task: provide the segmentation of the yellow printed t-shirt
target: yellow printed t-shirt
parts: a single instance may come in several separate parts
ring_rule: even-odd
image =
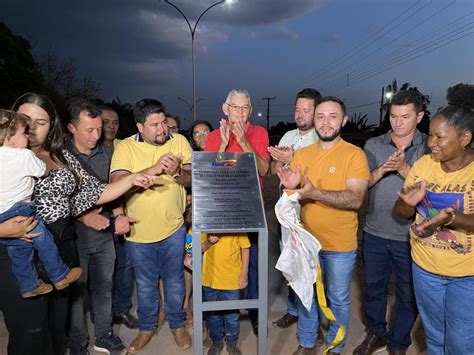
[[[317,189],[328,191],[342,191],[347,189],[346,183],[347,179],[358,179],[369,180],[370,173],[367,160],[363,150],[341,139],[335,146],[327,150],[320,149],[317,142],[300,150],[294,154],[290,168],[295,171],[297,165],[301,165],[301,186],[304,186],[306,175]],[[338,209],[313,200],[301,200],[301,219],[306,229],[320,241],[323,250],[343,252],[352,251],[357,248],[357,238],[358,220],[356,211]]]
[[[186,193],[184,188],[176,182],[172,176],[163,174],[156,179],[154,185],[148,189],[134,190],[124,196],[127,215],[140,220],[132,225],[129,240],[133,242],[146,243],[161,241],[176,232],[183,223],[183,215],[186,204]],[[165,144],[158,146],[152,145],[141,140],[141,135],[137,134],[122,141],[116,148],[113,155],[111,165],[111,173],[120,171],[139,172],[152,166],[165,154],[170,152],[176,155],[181,153],[182,164],[191,162],[192,149],[183,135],[175,134]]]
[[[218,242],[212,245],[204,252],[202,270],[202,285],[211,288],[221,290],[239,290],[238,278],[242,268],[241,249],[250,248],[250,243],[246,233],[242,234],[218,234],[220,238]],[[207,234],[202,233],[202,243],[207,239]]]
[[[425,155],[414,163],[405,182],[406,187],[423,180],[427,180],[427,192],[424,200],[417,206],[416,218],[412,226],[420,223],[425,219],[431,218],[437,214],[440,209],[454,205],[461,212],[467,214],[474,214],[474,162],[460,170],[449,173],[443,171],[439,162],[435,161],[431,155]],[[440,275],[453,277],[474,276],[473,234],[464,230],[442,227],[427,238],[418,238],[410,228],[412,258],[415,263],[426,271]]]

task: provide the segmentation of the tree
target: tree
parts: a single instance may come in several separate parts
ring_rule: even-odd
[[[64,113],[67,101],[74,96],[93,98],[98,96],[100,89],[99,84],[89,77],[79,77],[76,64],[74,58],[67,58],[64,62],[60,62],[53,54],[47,53],[39,62],[34,58],[29,41],[22,37],[14,34],[4,23],[0,21],[0,108],[9,108],[17,97],[27,92],[42,92],[52,99],[60,113]]]
[[[342,132],[347,133],[364,132],[370,134],[372,134],[377,127],[377,125],[373,124],[368,124],[368,121],[367,114],[362,115],[361,113],[354,113],[350,118],[343,128]]]
[[[68,101],[74,97],[82,97],[92,99],[97,98],[100,91],[100,87],[98,83],[88,77],[79,78],[76,62],[71,56],[62,62],[54,55],[48,51],[40,60],[39,66],[44,79],[43,92],[55,102],[59,112],[65,114]]]
[[[104,103],[114,109],[114,111],[118,114],[119,118],[119,131],[117,137],[122,139],[128,137],[137,132],[137,128],[134,119],[133,110],[133,106],[128,103],[122,103],[121,99],[118,96],[110,102]]]
[[[11,30],[2,22],[0,24],[0,108],[9,108],[17,97],[25,92],[34,91],[41,91],[43,84],[43,80],[40,69],[31,52],[31,47],[29,42],[23,37],[13,34]]]
[[[49,52],[40,60],[40,66],[44,79],[44,84],[46,89],[51,92],[55,92],[61,95],[66,100],[78,96],[88,98],[93,98],[97,97],[100,91],[100,85],[89,77],[78,78],[76,61],[72,57],[68,57],[65,61],[60,62],[56,56]]]

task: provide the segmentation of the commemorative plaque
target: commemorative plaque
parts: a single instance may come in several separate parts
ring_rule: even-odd
[[[258,285],[268,285],[268,233],[265,218],[255,158],[253,153],[224,153],[194,152],[192,164],[193,229],[192,244],[201,246],[202,232],[213,233],[233,233],[258,232]],[[258,349],[257,354],[262,355],[267,354],[267,343],[268,295],[267,287],[260,287],[258,291],[258,298],[254,299],[223,301],[203,302],[202,295],[202,261],[203,255],[199,252],[193,252],[193,274],[194,355],[203,355],[203,349],[203,312],[236,309],[256,309],[258,313]]]
[[[192,166],[193,230],[220,232],[266,228],[261,193],[254,155],[253,153],[222,153],[194,152]]]

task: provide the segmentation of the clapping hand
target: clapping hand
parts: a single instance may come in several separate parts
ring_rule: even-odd
[[[394,153],[386,160],[382,166],[383,171],[385,172],[396,171],[400,173],[408,168],[408,165],[405,158],[405,154],[404,147],[400,149],[399,149]]]
[[[305,176],[305,186],[299,189],[287,189],[283,190],[286,192],[293,193],[298,193],[300,197],[299,199],[301,200],[310,199],[315,199],[315,194],[317,190],[307,176]]]
[[[398,193],[399,197],[408,205],[412,207],[416,207],[424,198],[426,194],[426,187],[427,183],[424,179],[423,181],[417,183],[413,185],[405,187]]]
[[[289,147],[287,146],[280,146],[268,147],[268,151],[273,159],[282,163],[283,163],[287,164],[292,162],[291,161],[293,154],[293,145]]]
[[[223,148],[227,147],[228,144],[230,139],[230,133],[231,129],[230,124],[226,119],[221,119],[220,122],[220,131],[221,145]]]
[[[294,189],[300,184],[301,178],[301,170],[300,165],[298,165],[295,172],[293,172],[289,166],[287,167],[280,167],[277,172],[277,174],[283,186],[284,186],[288,189]]]
[[[245,135],[245,126],[243,122],[242,121],[238,121],[236,122],[232,122],[231,125],[231,129],[235,135],[238,143],[241,146],[245,145],[247,142]]]
[[[173,155],[172,153],[167,153],[159,159],[160,166],[163,168],[164,173],[165,173],[172,176],[178,174],[180,170],[181,160],[181,152],[177,155]]]

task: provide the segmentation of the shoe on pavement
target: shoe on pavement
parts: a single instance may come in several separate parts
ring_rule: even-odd
[[[231,346],[227,345],[226,348],[229,355],[242,355],[242,353],[240,349],[235,345]]]
[[[354,350],[353,355],[370,355],[377,351],[382,350],[386,348],[386,340],[383,338],[378,336],[371,332],[368,332],[365,338],[361,344]]]
[[[89,355],[89,353],[87,345],[83,346],[69,348],[69,354],[72,355]]]
[[[279,328],[283,328],[281,329],[287,328],[298,321],[298,317],[290,314],[288,313],[287,313],[279,319],[273,322],[273,324]]]
[[[156,329],[149,331],[139,331],[137,335],[128,348],[128,353],[131,354],[137,353],[143,349],[150,341],[155,334],[156,333]]]
[[[218,343],[215,343],[213,342],[207,353],[207,355],[219,355],[221,352],[223,348],[223,344],[222,341]]]
[[[119,354],[123,352],[126,348],[123,344],[121,338],[116,335],[109,333],[107,337],[96,338],[95,343],[93,349],[98,352],[109,354]]]
[[[190,348],[192,345],[191,339],[189,335],[185,330],[184,327],[183,328],[171,329],[174,339],[178,347],[184,350]]]
[[[127,328],[132,329],[138,329],[139,325],[138,323],[138,319],[135,317],[129,312],[118,315],[114,315],[113,318],[113,323],[116,324],[122,324],[126,326]]]
[[[315,355],[317,354],[317,350],[316,346],[315,346],[311,348],[307,348],[300,345],[299,345],[295,352],[294,351],[292,355]]]

